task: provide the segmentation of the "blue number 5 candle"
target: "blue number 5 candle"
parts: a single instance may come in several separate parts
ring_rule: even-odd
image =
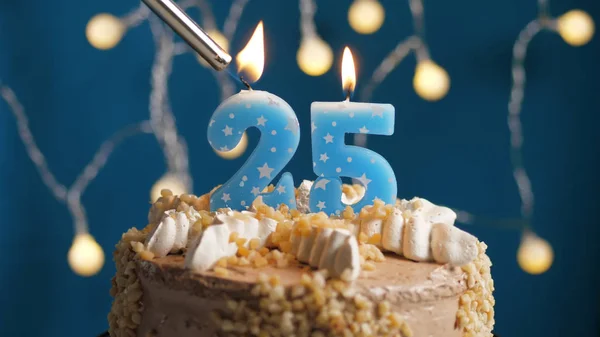
[[[318,177],[312,187],[310,194],[310,207],[312,212],[322,211],[328,214],[338,214],[347,206],[341,202],[342,189],[342,182],[340,177],[349,177],[358,180],[366,189],[365,196],[357,203],[352,206],[355,211],[359,211],[365,206],[373,203],[374,199],[380,199],[388,204],[395,204],[397,192],[397,183],[393,170],[385,158],[373,151],[361,147],[345,145],[344,140],[345,133],[357,133],[383,135],[392,135],[394,131],[395,110],[391,104],[356,103],[347,101],[341,102],[314,102],[311,106],[311,128],[313,167]],[[349,92],[353,91],[355,82],[354,69],[351,52],[346,47],[343,58],[342,73],[345,91]]]

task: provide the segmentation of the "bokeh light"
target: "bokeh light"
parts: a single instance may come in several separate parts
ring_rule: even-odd
[[[94,47],[101,50],[107,50],[116,46],[121,40],[125,31],[125,27],[119,18],[107,13],[101,13],[91,18],[86,27],[86,37],[90,44]]]
[[[156,202],[161,196],[161,191],[164,189],[169,189],[175,195],[180,195],[188,192],[186,186],[176,175],[167,173],[156,182],[153,186],[150,194],[152,202]]]
[[[304,38],[301,43],[297,53],[297,62],[301,70],[305,73],[311,76],[319,76],[324,74],[331,68],[333,61],[333,53],[331,48],[325,41],[320,38],[315,36],[315,37]]]
[[[102,268],[104,264],[104,252],[100,246],[90,234],[84,233],[86,234],[77,234],[74,239],[71,247],[68,253],[68,262],[71,269],[78,275],[88,277],[97,274]]]
[[[364,34],[373,34],[381,28],[385,18],[385,11],[382,5],[376,0],[355,0],[350,7],[348,13],[348,20],[350,25],[357,33]]]
[[[417,94],[424,99],[430,101],[436,101],[441,99],[447,94],[450,87],[450,79],[448,73],[441,67],[432,61],[430,60],[426,60],[418,62],[413,80],[413,87]]]
[[[550,244],[545,240],[530,232],[524,232],[517,254],[518,265],[527,273],[535,275],[541,274],[547,271],[551,266],[553,262],[554,256],[553,250]]]
[[[557,29],[564,41],[573,46],[582,46],[590,41],[594,34],[595,28],[593,20],[586,12],[579,10],[572,10],[559,17]]]

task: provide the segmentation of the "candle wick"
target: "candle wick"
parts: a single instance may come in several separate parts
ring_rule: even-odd
[[[348,102],[350,101],[351,93],[351,92],[349,89],[346,93],[346,97],[345,101]]]
[[[247,88],[247,89],[252,91],[253,90],[248,82],[241,76],[240,75],[240,80]]]

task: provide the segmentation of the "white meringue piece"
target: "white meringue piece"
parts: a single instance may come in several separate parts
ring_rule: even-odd
[[[308,262],[311,267],[316,268],[319,266],[321,256],[324,248],[330,236],[333,232],[333,229],[329,228],[321,228],[318,232],[314,241],[313,244]]]
[[[351,236],[350,232],[346,230],[340,229],[334,229],[332,233],[329,237],[324,247],[322,252],[321,257],[318,268],[321,269],[333,270],[335,262],[335,258],[338,250],[343,244],[346,239]]]
[[[478,241],[476,237],[456,227],[443,223],[438,223],[433,225],[431,235],[432,254],[436,262],[444,264],[448,263],[454,266],[461,266],[471,262],[477,257],[478,251],[477,243]]]
[[[405,229],[402,246],[404,256],[409,259],[415,261],[431,261],[432,258],[430,242],[432,225],[423,218],[422,214],[415,212],[405,225]]]
[[[312,249],[315,239],[317,235],[317,228],[312,227],[309,236],[301,236],[301,243],[300,243],[297,255],[297,260],[304,263],[308,263],[309,262]]]
[[[290,238],[291,245],[291,249],[290,253],[295,256],[297,256],[301,242],[301,235],[298,233],[296,233],[296,226],[294,226],[291,231]]]
[[[296,209],[302,213],[310,213],[310,204],[309,200],[310,196],[310,191],[314,182],[307,180],[303,180],[297,190],[298,193],[296,199]]]
[[[382,235],[383,227],[383,220],[378,218],[366,218],[362,220],[360,226],[360,232],[365,234],[369,238],[376,234]],[[375,246],[381,247],[381,241]]]
[[[214,224],[205,229],[195,243],[189,249],[185,258],[185,267],[197,272],[202,272],[212,268],[215,263],[221,258],[231,256],[235,254],[237,250],[237,245],[234,243],[229,243],[229,237],[231,232],[226,224]]]
[[[381,242],[384,249],[395,253],[401,256],[403,255],[402,247],[404,230],[404,225],[405,221],[401,210],[395,208],[391,214],[387,217],[383,225],[382,238]]]
[[[269,218],[265,217],[259,221],[258,237],[260,240],[260,246],[264,246],[268,245],[271,234],[275,232],[277,227],[278,223],[276,220]]]
[[[361,185],[357,194],[351,198],[345,193],[342,193],[341,200],[345,205],[353,205],[359,202],[364,196],[367,190],[363,187]]]
[[[185,212],[177,212],[172,215],[168,217],[175,217],[175,221],[176,233],[174,242],[170,252],[174,253],[177,252],[183,248],[187,246],[190,224],[188,217]]]
[[[340,277],[347,270],[349,270],[349,280],[354,280],[358,278],[361,269],[360,262],[360,254],[357,240],[355,236],[349,236],[337,251],[333,268],[328,269],[330,277]]]
[[[165,257],[171,250],[175,242],[177,233],[176,222],[171,216],[165,216],[148,236],[145,243],[146,249],[151,252],[157,257]]]
[[[409,201],[405,200],[401,200],[398,208],[403,211],[410,217],[414,213],[421,213],[426,221],[431,224],[438,223],[444,223],[453,226],[456,219],[456,213],[449,208],[436,205],[425,199],[416,197]]]

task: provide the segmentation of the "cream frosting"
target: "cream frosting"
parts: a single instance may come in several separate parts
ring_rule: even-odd
[[[344,272],[348,273],[343,277],[348,280],[354,280],[359,276],[361,268],[359,250],[357,239],[350,231],[342,229],[338,229],[311,227],[309,235],[293,234],[297,230],[292,230],[292,252],[300,262],[306,263],[315,268],[328,271],[328,275],[332,277],[341,277]],[[298,248],[294,250],[295,242]]]
[[[146,249],[159,257],[163,257],[170,253],[175,253],[187,247],[191,224],[195,222],[200,218],[200,214],[191,207],[186,211],[169,210],[164,212],[160,221],[148,236],[145,243]]]
[[[270,236],[275,230],[277,225],[277,221],[268,218],[264,218],[259,221],[254,217],[255,213],[247,211],[241,212],[229,210],[225,212],[218,212],[215,216],[212,225],[205,229],[195,242],[191,246],[185,258],[185,267],[194,271],[199,272],[205,271],[213,267],[216,262],[223,258],[235,255],[238,249],[237,244],[229,240],[232,233],[237,233],[239,238],[246,238],[245,247],[249,247],[250,239],[258,238],[260,248],[266,245]]]

